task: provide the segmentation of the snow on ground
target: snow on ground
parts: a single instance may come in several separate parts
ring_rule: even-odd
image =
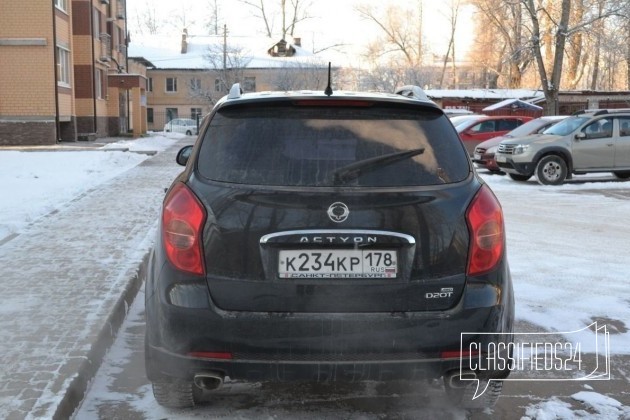
[[[544,327],[547,331],[562,332],[582,331],[570,335],[581,343],[583,352],[595,352],[595,334],[586,327],[597,319],[599,326],[607,324],[610,333],[610,352],[616,354],[630,354],[630,289],[628,285],[628,272],[630,257],[630,226],[625,215],[630,214],[630,182],[619,182],[609,173],[575,177],[573,181],[557,187],[539,185],[534,178],[524,183],[512,181],[508,176],[481,174],[491,187],[503,206],[506,225],[508,254],[515,290],[517,319]],[[583,179],[591,182],[576,183]]]
[[[566,402],[554,397],[549,400],[527,407],[526,414],[521,420],[527,420],[531,419],[540,420],[553,420],[557,419],[570,420],[583,420],[581,419],[598,420],[625,419],[630,418],[630,407],[624,406],[618,401],[610,397],[595,392],[587,391],[582,391],[570,396],[574,400],[583,403],[588,410],[580,409],[574,410],[570,403]]]
[[[18,233],[35,220],[62,207],[68,202],[137,165],[149,157],[147,153],[128,153],[132,152],[154,152],[163,150],[172,145],[174,140],[184,135],[169,133],[165,136],[160,132],[149,137],[106,144],[103,148],[86,151],[64,151],[63,147],[56,147],[50,151],[40,148],[30,151],[0,150],[0,238],[0,242],[6,237]],[[115,151],[102,152],[102,149],[110,149]]]

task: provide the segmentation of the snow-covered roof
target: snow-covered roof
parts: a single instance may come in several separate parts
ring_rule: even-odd
[[[427,89],[425,92],[429,98],[435,99],[458,98],[485,99],[497,99],[501,100],[508,99],[528,99],[540,97],[544,98],[543,91],[527,89]]]
[[[484,108],[482,111],[491,111],[498,110],[504,108],[516,109],[537,110],[542,110],[543,108],[537,105],[518,99],[506,99],[504,100]]]
[[[187,45],[186,52],[182,54],[182,39],[179,37],[155,35],[149,36],[134,36],[129,45],[129,57],[137,57],[149,61],[158,69],[206,69],[212,66],[207,57],[211,51],[223,52],[223,36],[205,36],[187,35],[186,40]],[[239,59],[238,67],[263,69],[295,66],[306,67],[320,67],[326,64],[323,60],[296,44],[289,44],[296,52],[290,57],[274,57],[268,54],[268,50],[280,41],[264,37],[246,37],[228,36],[227,41],[227,51],[238,51]]]

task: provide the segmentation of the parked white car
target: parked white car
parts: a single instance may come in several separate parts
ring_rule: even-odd
[[[182,133],[188,135],[197,135],[197,123],[194,119],[179,118],[175,118],[167,123],[164,127],[164,132],[171,132]]]

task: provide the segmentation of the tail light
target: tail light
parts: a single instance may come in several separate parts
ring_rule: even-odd
[[[206,218],[206,213],[205,209],[196,196],[184,184],[180,183],[172,188],[165,201],[162,217],[162,228],[164,245],[167,257],[171,264],[178,269],[196,275],[205,275],[205,270],[202,246],[202,231]]]
[[[474,198],[467,211],[466,217],[471,235],[471,240],[469,260],[467,270],[468,276],[477,276],[488,272],[496,268],[504,252],[505,234],[502,209],[497,199],[487,186],[483,185]]]

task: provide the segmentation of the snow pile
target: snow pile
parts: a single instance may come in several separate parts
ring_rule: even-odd
[[[570,396],[576,401],[583,403],[587,409],[573,409],[571,404],[560,400],[558,397],[554,397],[549,400],[527,407],[526,414],[521,420],[553,420],[557,419],[572,420],[584,419],[595,420],[601,420],[624,419],[630,418],[630,407],[623,406],[620,402],[612,398],[596,392],[588,391],[582,391]]]

